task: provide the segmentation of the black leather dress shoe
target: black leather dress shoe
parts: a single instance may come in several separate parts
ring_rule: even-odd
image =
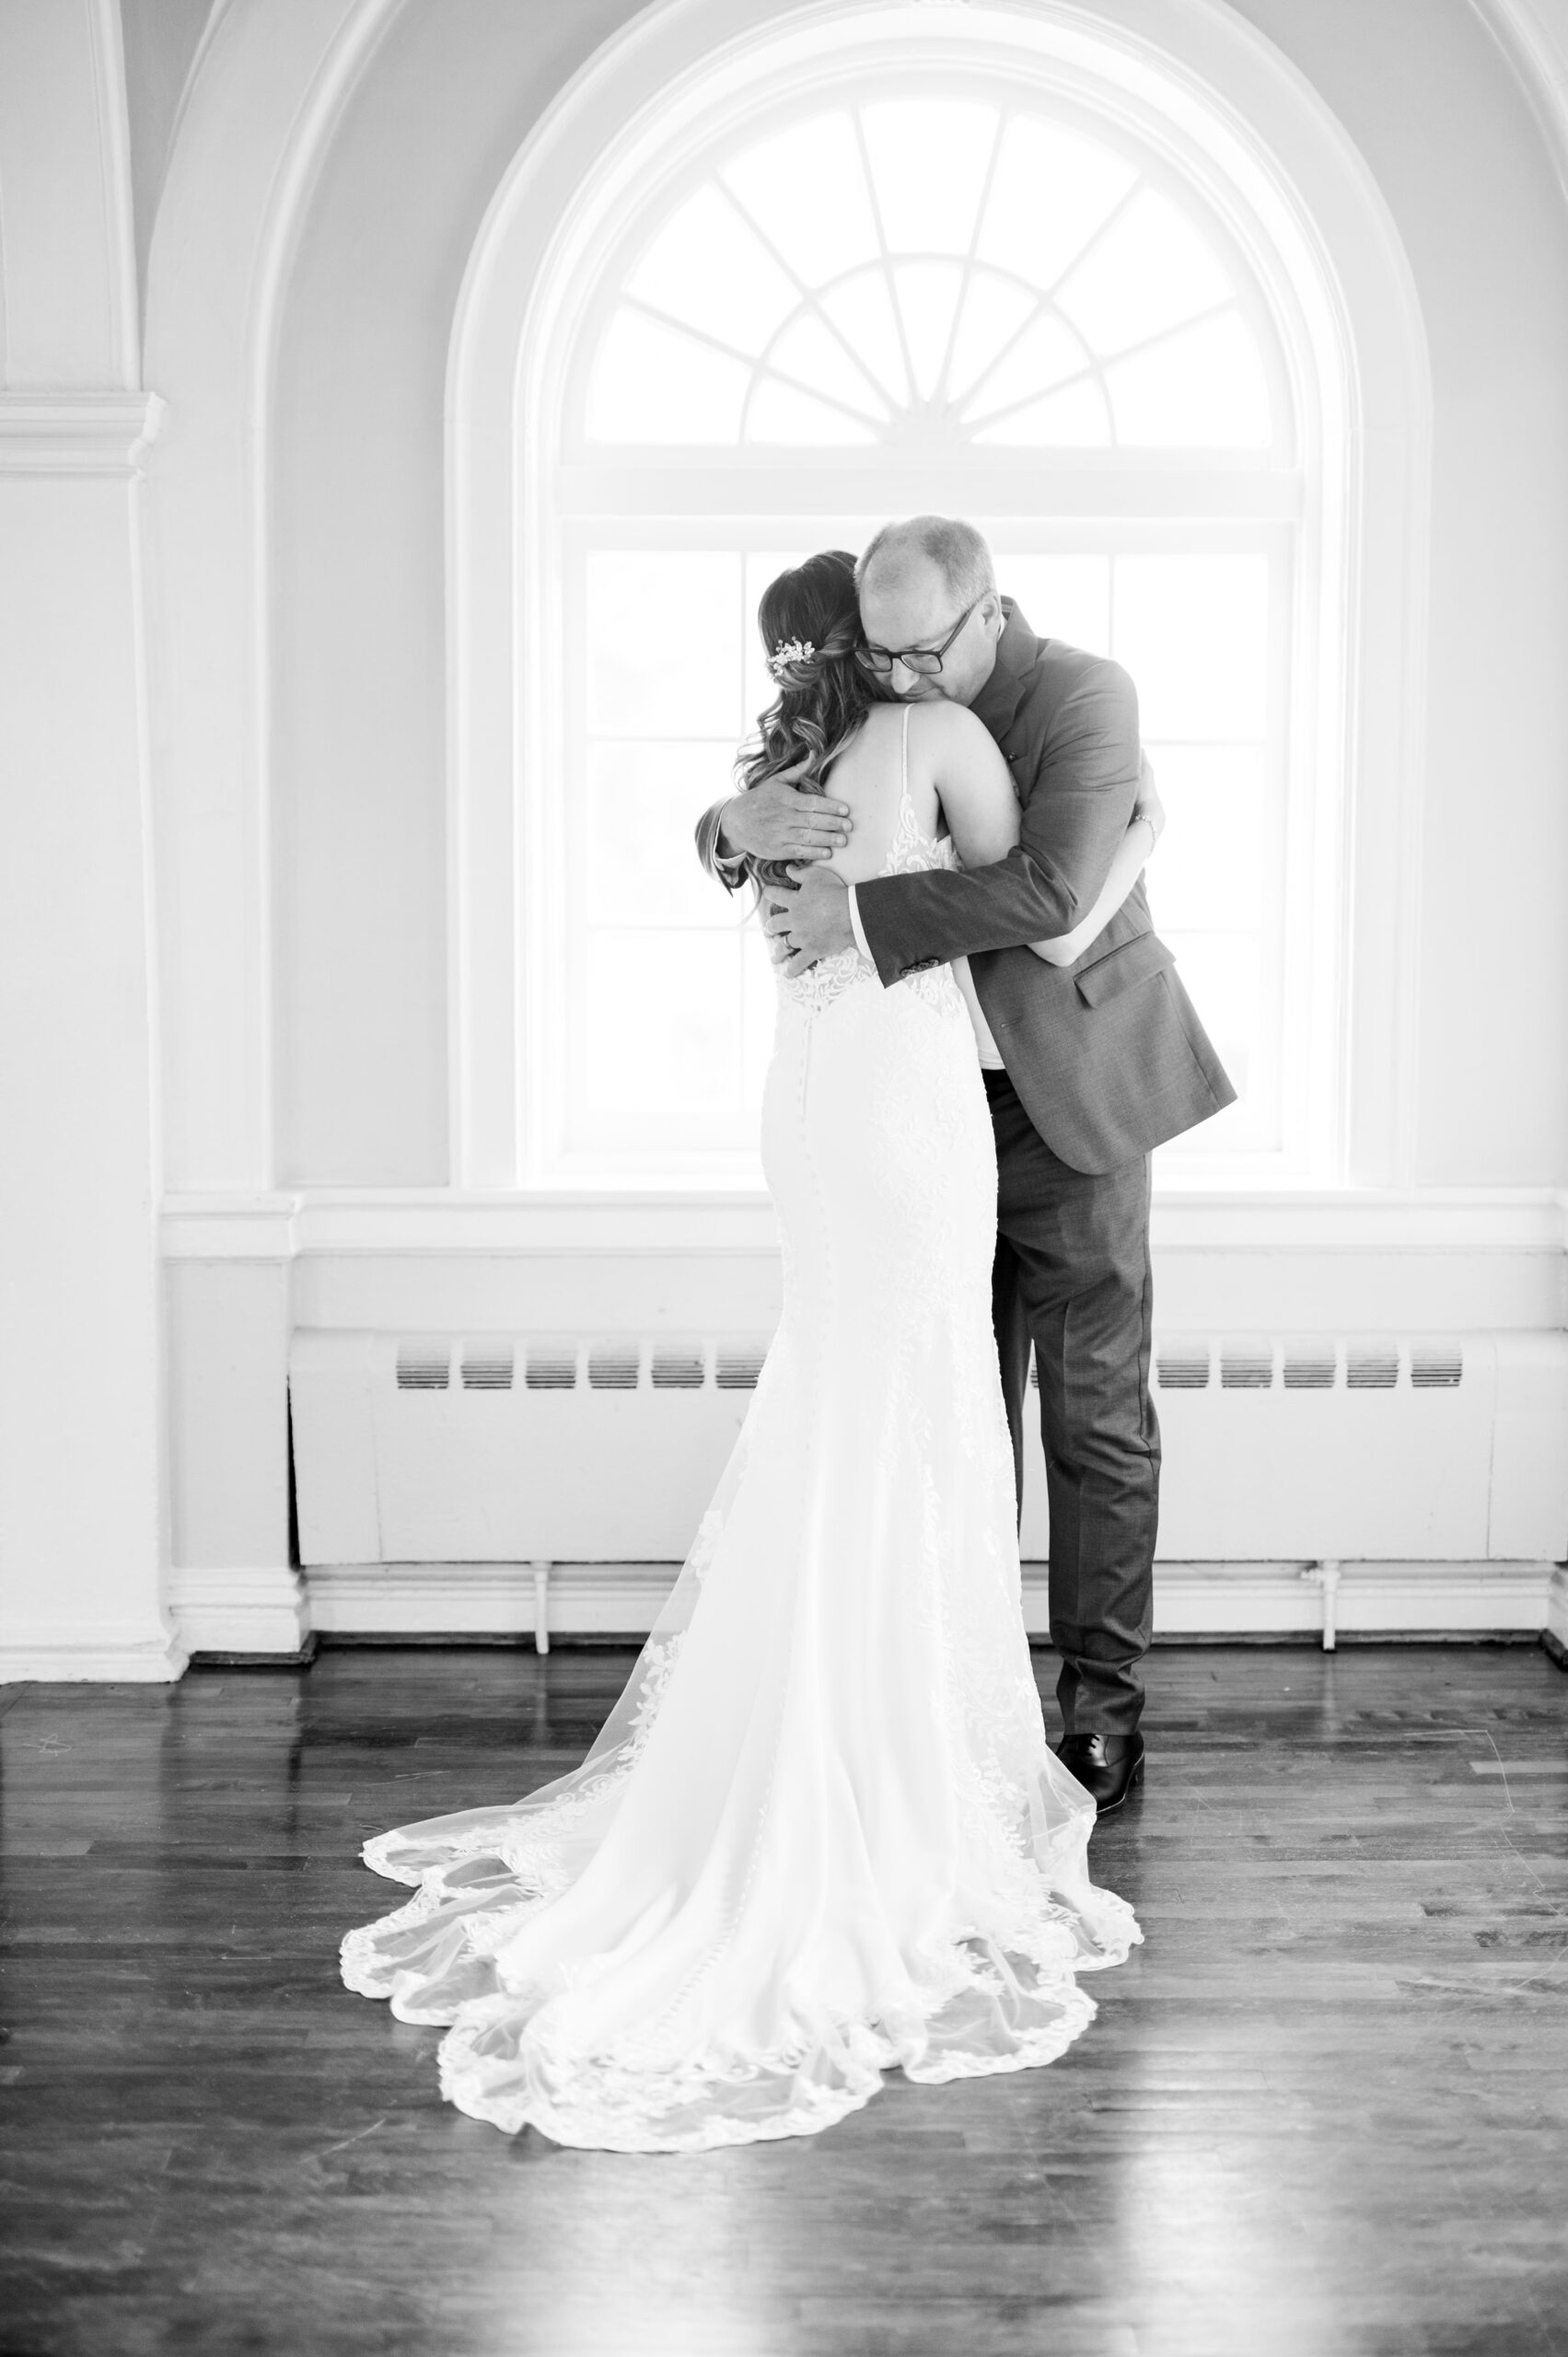
[[[1121,1806],[1131,1790],[1144,1782],[1144,1747],[1140,1734],[1127,1738],[1108,1737],[1098,1733],[1066,1737],[1056,1747],[1057,1756],[1096,1801],[1098,1813],[1103,1814]]]

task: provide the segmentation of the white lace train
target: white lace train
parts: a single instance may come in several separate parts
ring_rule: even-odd
[[[993,1136],[967,1009],[945,966],[887,991],[853,951],[784,986],[762,1123],[764,1161],[784,1235],[784,1311],[738,1443],[681,1574],[621,1699],[581,1768],[526,1799],[406,1826],[366,1843],[366,1863],[417,1895],[343,1942],[343,1979],[407,2021],[450,2024],[439,2053],[443,2093],[470,2115],[582,2147],[681,2152],[815,2131],[867,2101],[889,2067],[925,2083],[1041,2064],[1060,2054],[1094,2015],[1076,1974],[1120,1962],[1141,1934],[1125,1902],[1090,1884],[1086,1862],[1094,1804],[1048,1749],[1022,1621],[1011,1460],[989,1314],[996,1188]],[[905,799],[889,868],[937,865],[951,853],[915,831]]]

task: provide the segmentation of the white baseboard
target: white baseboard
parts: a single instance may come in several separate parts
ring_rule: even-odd
[[[1568,1568],[1559,1566],[1552,1571],[1549,1585],[1545,1631],[1562,1650],[1568,1651]]]
[[[1155,1624],[1156,1636],[1299,1636],[1346,1635],[1437,1636],[1537,1634],[1546,1623],[1550,1564],[1500,1562],[1407,1562],[1351,1561],[1333,1566],[1299,1563],[1156,1562]],[[1029,1610],[1030,1570],[1039,1569],[1040,1605],[1044,1605],[1044,1566],[1026,1567],[1026,1618]]]
[[[50,1636],[9,1638],[0,1643],[0,1684],[18,1682],[174,1682],[181,1677],[188,1664],[188,1647],[176,1632],[146,1639],[129,1635],[120,1640],[99,1631],[91,1638],[58,1640]]]
[[[539,1583],[531,1563],[364,1564],[310,1568],[306,1573],[311,1627],[319,1634],[534,1634]],[[552,1563],[545,1570],[547,1628],[561,1634],[641,1635],[652,1628],[679,1567],[670,1562]]]
[[[170,1575],[171,1633],[151,1638],[99,1632],[79,1641],[41,1633],[0,1642],[0,1683],[178,1680],[193,1653],[295,1655],[312,1635],[536,1635],[541,1569],[547,1629],[559,1636],[642,1636],[652,1627],[679,1568],[669,1562],[529,1563],[335,1564],[299,1573],[285,1566],[175,1571]],[[1332,1584],[1333,1625],[1337,1634],[1422,1638],[1548,1633],[1568,1650],[1568,1572],[1546,1563],[1471,1562],[1443,1563],[1345,1562]],[[1323,1569],[1300,1563],[1162,1562],[1156,1569],[1156,1634],[1161,1637],[1320,1639],[1324,1626]],[[1032,1562],[1024,1566],[1024,1613],[1030,1634],[1048,1633],[1046,1566]]]
[[[176,1567],[169,1573],[169,1606],[182,1643],[189,1654],[293,1655],[302,1650],[312,1630],[309,1604],[300,1574],[287,1565],[208,1569]]]
[[[523,1634],[534,1631],[538,1579],[531,1564],[474,1562],[315,1566],[306,1573],[310,1626],[320,1634]],[[1537,1633],[1548,1624],[1550,1564],[1472,1562],[1444,1563],[1346,1562],[1331,1584],[1333,1628],[1342,1633],[1423,1636]],[[1320,1637],[1324,1629],[1324,1582],[1321,1568],[1298,1562],[1161,1562],[1155,1567],[1156,1636]],[[560,1563],[546,1566],[544,1588],[548,1630],[556,1634],[645,1634],[668,1595],[677,1568],[668,1562]],[[1046,1566],[1032,1562],[1024,1566],[1024,1618],[1031,1635],[1049,1632]],[[1559,1607],[1568,1633],[1567,1585]]]

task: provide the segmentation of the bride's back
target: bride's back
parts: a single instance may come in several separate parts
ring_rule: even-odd
[[[926,764],[915,758],[915,742],[920,727],[920,705],[889,703],[873,706],[858,733],[833,763],[824,786],[829,796],[848,806],[854,824],[850,842],[834,852],[828,865],[848,883],[865,882],[878,876],[885,865],[899,819],[903,769],[902,751],[906,721],[911,738],[910,791],[915,822],[925,835],[935,835],[939,826],[937,795]]]

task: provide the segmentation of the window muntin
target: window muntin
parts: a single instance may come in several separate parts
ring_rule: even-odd
[[[1235,276],[1212,240],[1150,173],[1101,142],[1023,107],[904,96],[818,112],[728,158],[679,201],[637,257],[603,328],[588,389],[585,435],[589,445],[895,447],[935,427],[954,443],[993,447],[1270,448],[1277,435],[1268,367]]]

